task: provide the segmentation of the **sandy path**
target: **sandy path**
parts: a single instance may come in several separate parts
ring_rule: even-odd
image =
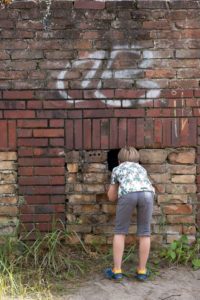
[[[181,267],[177,268],[172,268],[161,271],[159,276],[152,280],[144,283],[138,282],[134,280],[128,279],[124,279],[122,283],[115,283],[109,280],[103,278],[103,276],[98,275],[93,279],[84,284],[76,291],[72,294],[60,297],[55,297],[55,300],[129,300],[192,300],[200,300],[200,270],[196,271],[186,268]]]

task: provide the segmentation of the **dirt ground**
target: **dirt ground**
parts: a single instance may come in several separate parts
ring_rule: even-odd
[[[175,267],[161,270],[159,275],[156,276],[152,279],[146,282],[139,282],[131,278],[126,278],[120,283],[116,283],[106,279],[101,275],[97,275],[92,279],[87,282],[81,284],[79,288],[75,289],[69,294],[61,296],[55,296],[54,300],[129,300],[196,300],[200,300],[200,270],[194,271],[192,269],[180,267]]]

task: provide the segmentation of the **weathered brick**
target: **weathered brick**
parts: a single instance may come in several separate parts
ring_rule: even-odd
[[[141,163],[145,164],[149,163],[150,164],[156,163],[160,164],[164,162],[165,162],[166,159],[168,154],[167,150],[157,149],[152,149],[154,150],[148,149],[143,149],[139,150],[140,159]]]
[[[172,175],[171,181],[174,183],[194,183],[195,181],[195,176],[193,175],[174,175],[173,177]]]
[[[185,175],[190,174],[196,174],[196,166],[194,165],[189,166],[187,165],[170,165],[168,166],[170,173],[175,174],[179,174],[181,175],[184,174],[182,175],[187,174]]]
[[[172,193],[178,194],[184,193],[182,194],[186,193],[196,193],[196,191],[197,189],[195,184],[167,184],[166,187],[166,192],[170,193],[174,194]]]
[[[167,205],[163,207],[163,211],[168,215],[172,215],[183,214],[183,215],[192,214],[192,205],[188,204],[177,204],[175,205]]]
[[[186,150],[188,149],[184,150],[180,150],[180,153],[178,150],[175,152],[173,152],[168,155],[168,159],[170,163],[189,164],[194,164],[195,160],[195,150],[193,149]]]
[[[0,206],[0,214],[2,215],[13,216],[17,216],[18,212],[18,208],[15,206]]]
[[[75,204],[82,203],[93,203],[91,202],[95,203],[96,201],[96,197],[95,195],[81,194],[74,194],[72,195],[68,195],[67,198],[70,204],[71,203]]]
[[[79,168],[79,165],[76,163],[68,163],[67,166],[67,171],[70,173],[77,173]]]
[[[188,195],[184,194],[158,194],[157,197],[157,203],[159,204],[171,202],[169,203],[187,203],[188,201]]]
[[[17,159],[17,153],[15,152],[0,152],[0,161],[16,161]]]

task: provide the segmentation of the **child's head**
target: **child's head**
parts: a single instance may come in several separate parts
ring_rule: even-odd
[[[138,162],[139,160],[139,154],[137,150],[133,147],[124,147],[119,151],[118,155],[118,159],[120,163],[128,161],[131,162]]]

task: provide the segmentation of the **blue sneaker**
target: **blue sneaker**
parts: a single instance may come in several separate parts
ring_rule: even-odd
[[[113,269],[109,268],[105,270],[105,275],[107,279],[111,279],[115,281],[121,281],[123,279],[123,275],[124,274],[120,273],[115,274],[112,270]]]
[[[140,274],[136,272],[135,278],[140,281],[146,281],[148,278],[150,274],[148,270],[147,271],[145,274]]]

